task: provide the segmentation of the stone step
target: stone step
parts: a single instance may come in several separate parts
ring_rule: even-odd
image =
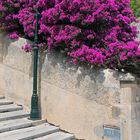
[[[0,140],[29,140],[33,139],[40,140],[75,140],[73,135],[61,131],[59,128],[52,125],[43,120],[30,120],[28,119],[30,114],[27,111],[25,112],[22,107],[15,104],[11,101],[5,99],[3,95],[3,98],[1,95],[0,100]]]
[[[22,110],[18,110],[20,111],[14,111],[10,112],[0,113],[0,121],[3,121],[13,119],[21,118],[29,116],[29,113]]]
[[[5,99],[5,96],[0,95],[0,99]]]
[[[1,99],[0,101],[0,105],[4,105],[13,104],[13,102],[5,99]]]
[[[74,136],[72,134],[66,133],[59,131],[61,132],[58,132],[45,136],[38,138],[34,139],[37,140],[75,140]]]
[[[1,105],[0,108],[0,113],[5,112],[9,112],[13,111],[22,110],[24,108],[21,106],[19,106],[15,104],[11,104],[7,105]]]
[[[1,133],[0,134],[0,140],[29,140],[33,139],[47,135],[52,134],[50,133],[54,133],[60,130],[58,129],[60,128],[51,125],[47,123],[45,123],[43,124],[31,127],[20,129],[12,131]]]
[[[42,123],[46,121],[38,120],[34,121],[30,120],[27,118],[19,118],[21,119],[17,119],[5,121],[0,122],[0,133],[4,132],[9,131],[15,130],[28,127],[35,125],[41,124]]]

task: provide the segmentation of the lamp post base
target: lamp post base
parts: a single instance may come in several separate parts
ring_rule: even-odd
[[[31,101],[31,108],[30,119],[34,120],[39,119],[40,119],[40,114],[38,104],[38,96],[37,95],[33,95]]]

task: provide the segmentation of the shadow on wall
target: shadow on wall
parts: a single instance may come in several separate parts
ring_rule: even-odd
[[[43,65],[47,65],[43,63],[46,63],[46,60],[44,59],[48,59],[49,65],[50,65],[55,68],[56,67],[59,65],[59,67],[62,67],[60,68],[64,70],[62,71],[70,70],[71,74],[74,73],[78,72],[77,83],[75,86],[78,87],[80,86],[80,81],[86,77],[86,76],[90,76],[91,81],[92,80],[95,80],[98,75],[100,74],[100,78],[98,79],[99,81],[97,82],[103,83],[105,79],[104,74],[104,72],[100,69],[95,67],[87,66],[89,65],[83,66],[75,65],[69,62],[67,62],[68,60],[67,56],[66,56],[63,54],[54,50],[52,51],[47,52],[47,51],[41,54],[42,55],[41,58],[42,56],[41,60],[42,58],[41,71],[43,67]],[[93,76],[93,73],[97,73],[95,74]],[[49,70],[48,72],[50,72]],[[47,70],[47,67],[46,68]]]
[[[8,47],[10,43],[10,41],[7,36],[5,32],[5,34],[3,33],[1,33],[0,36],[0,62],[3,62],[4,59],[8,53]]]
[[[108,96],[109,90],[112,90],[112,96],[114,93],[114,96],[118,96],[118,82],[114,88],[114,81],[112,82],[110,78],[113,77],[117,82],[118,80],[118,73],[111,70],[107,69],[108,73],[111,73],[111,75],[109,78],[106,74],[104,69],[101,69],[89,66],[80,66],[74,65],[68,62],[67,61],[68,58],[62,53],[61,53],[54,50],[53,51],[49,51],[41,52],[40,55],[40,65],[39,63],[40,71],[40,80],[47,82],[45,83],[53,84],[53,85],[78,95],[90,100],[94,100],[102,104],[103,104],[107,101],[102,98],[108,99],[109,98],[105,96]],[[41,86],[41,81],[39,85]],[[41,87],[38,88],[41,90]]]

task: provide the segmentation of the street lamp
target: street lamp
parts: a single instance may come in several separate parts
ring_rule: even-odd
[[[37,120],[35,119],[40,119],[39,106],[38,100],[38,96],[37,92],[38,90],[37,86],[38,80],[37,81],[38,77],[38,19],[39,15],[38,8],[37,6],[35,10],[36,10],[35,20],[36,18],[35,31],[35,35],[33,49],[33,93],[31,99],[31,106],[30,119]]]

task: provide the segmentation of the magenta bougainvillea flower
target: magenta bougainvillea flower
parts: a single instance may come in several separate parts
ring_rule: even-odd
[[[1,30],[9,32],[12,39],[17,38],[17,36],[22,36],[29,39],[33,40],[34,36],[35,24],[35,17],[34,19],[35,12],[34,8],[38,5],[40,14],[39,19],[39,33],[40,47],[46,45],[50,49],[56,49],[62,50],[70,57],[72,62],[75,63],[80,62],[97,66],[103,66],[111,68],[123,68],[127,65],[139,63],[140,53],[140,48],[138,48],[139,43],[136,39],[138,33],[136,27],[130,23],[137,21],[136,20],[130,8],[130,0],[37,0],[0,0],[0,26]],[[24,46],[23,49],[27,52],[31,50]]]
[[[25,44],[22,46],[22,49],[26,52],[31,52],[32,51],[32,47],[31,44],[27,44],[29,43]]]
[[[18,32],[13,32],[9,33],[9,38],[12,39],[18,39],[19,37],[17,33]]]

